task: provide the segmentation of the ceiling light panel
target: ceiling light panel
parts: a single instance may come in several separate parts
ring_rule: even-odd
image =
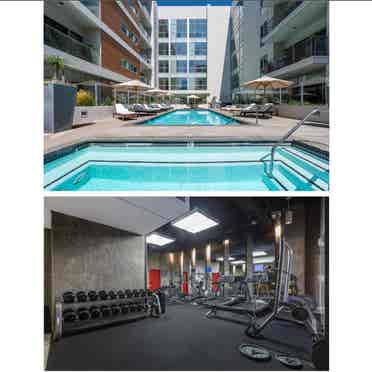
[[[155,245],[159,246],[163,246],[175,241],[175,240],[164,236],[157,233],[152,233],[146,237],[146,243]]]
[[[205,230],[218,225],[218,222],[208,217],[199,211],[194,211],[186,216],[179,219],[171,224],[176,227],[184,230],[194,234]]]

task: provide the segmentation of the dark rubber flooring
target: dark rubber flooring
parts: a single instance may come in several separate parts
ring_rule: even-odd
[[[51,345],[47,366],[47,370],[230,370],[286,370],[286,368],[273,358],[269,361],[258,363],[241,355],[238,350],[238,346],[242,343],[257,343],[276,351],[297,353],[302,358],[309,359],[311,343],[309,335],[301,328],[295,325],[277,322],[265,331],[265,340],[253,340],[244,335],[245,326],[239,324],[217,319],[206,319],[204,316],[206,309],[187,304],[168,306],[166,315],[160,319],[151,318],[140,321],[64,338]],[[305,362],[303,370],[308,370],[312,369],[310,364]]]

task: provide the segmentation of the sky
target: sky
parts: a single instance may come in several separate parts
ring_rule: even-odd
[[[204,6],[208,4],[215,5],[231,5],[231,0],[157,0],[158,5],[161,6],[173,6],[177,5],[182,6],[188,5],[192,6],[199,5],[204,5]]]

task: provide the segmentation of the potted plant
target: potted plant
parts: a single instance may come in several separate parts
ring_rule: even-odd
[[[64,60],[61,56],[50,55],[45,60],[45,64],[53,69],[53,76],[52,80],[45,83],[44,88],[44,129],[45,133],[55,133],[72,128],[76,98],[76,87],[65,83],[64,72]]]

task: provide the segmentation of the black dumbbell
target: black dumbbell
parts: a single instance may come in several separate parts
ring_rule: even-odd
[[[136,289],[134,289],[132,293],[133,293],[133,297],[139,297],[139,291]]]
[[[125,297],[127,298],[131,298],[133,295],[131,290],[127,289],[125,291]]]
[[[89,311],[84,307],[82,307],[77,310],[77,313],[80,321],[88,320],[90,317]]]
[[[63,296],[63,302],[66,303],[73,303],[75,300],[75,296],[73,292],[71,291],[66,291],[68,292],[64,292],[62,296]]]
[[[92,308],[91,306],[89,310],[90,314],[90,317],[93,319],[99,318],[101,314],[101,313],[98,307],[96,306],[92,306]]]
[[[65,309],[63,312],[63,318],[64,322],[69,322],[67,323],[74,322],[77,318],[77,316],[74,310],[70,308],[69,309]]]
[[[118,297],[121,299],[125,298],[125,295],[123,291],[121,290],[120,289],[117,293]]]
[[[87,296],[85,292],[83,291],[78,291],[76,295],[77,301],[80,302],[86,302],[87,300]]]
[[[104,305],[102,305],[101,308],[101,312],[103,317],[107,317],[111,316],[111,310],[108,306]]]
[[[113,304],[111,307],[112,315],[114,315],[115,316],[120,314],[121,310],[119,306],[117,304]]]
[[[99,298],[102,300],[107,300],[108,296],[106,291],[104,290],[102,290],[98,292]]]
[[[128,313],[129,311],[129,305],[127,304],[122,303],[124,304],[120,304],[120,306],[122,314],[124,314],[124,315]]]
[[[97,292],[93,290],[90,290],[88,293],[89,302],[90,301],[97,301],[98,297]]]
[[[114,290],[110,290],[108,293],[109,298],[112,299],[112,300],[117,298],[117,295]]]

